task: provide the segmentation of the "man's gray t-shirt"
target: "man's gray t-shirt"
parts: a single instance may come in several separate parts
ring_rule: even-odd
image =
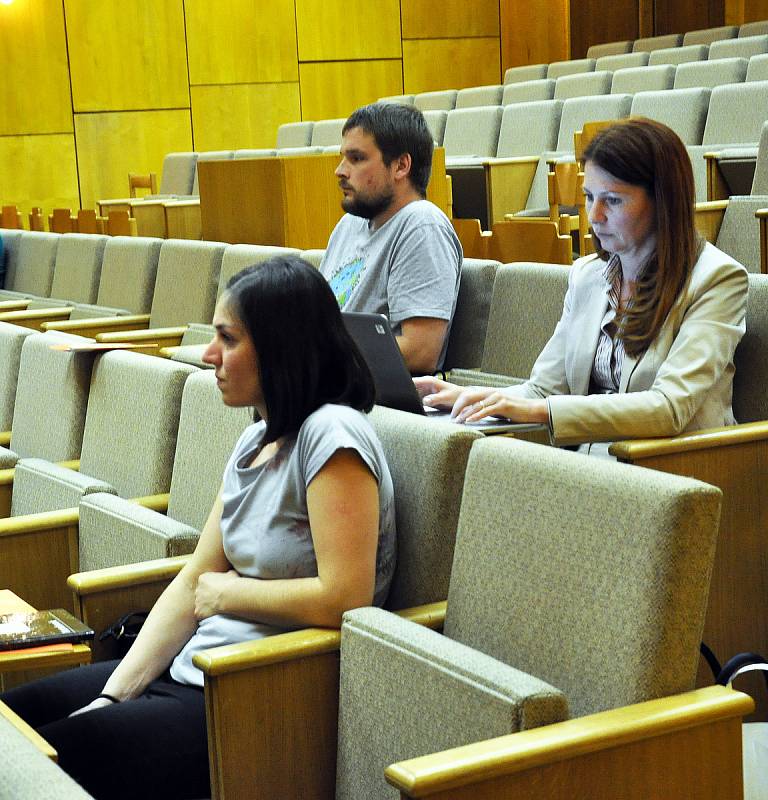
[[[401,332],[401,323],[407,319],[422,317],[447,320],[449,325],[437,366],[442,367],[458,292],[460,269],[463,258],[461,246],[449,220],[438,207],[426,200],[418,200],[406,205],[378,229],[371,231],[369,220],[347,214],[339,221],[330,238],[320,269],[328,281],[343,311],[378,313],[386,315],[396,335]]]
[[[396,555],[395,514],[393,485],[382,447],[365,415],[347,406],[327,404],[306,419],[297,435],[283,444],[273,458],[255,467],[251,467],[265,429],[264,421],[249,426],[241,436],[225,469],[222,491],[223,506],[221,528],[224,551],[231,565],[241,575],[265,580],[315,577],[318,573],[306,502],[306,487],[337,450],[350,448],[358,453],[378,483],[380,509],[374,604],[381,606],[386,598],[394,571]],[[203,673],[191,663],[193,655],[208,648],[250,640],[284,632],[289,629],[225,615],[215,615],[200,621],[196,632],[171,664],[171,676],[181,683],[203,686]]]

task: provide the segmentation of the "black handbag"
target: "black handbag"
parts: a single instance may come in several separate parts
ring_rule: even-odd
[[[103,642],[112,639],[112,644],[115,650],[115,655],[120,658],[124,657],[137,637],[142,626],[148,615],[149,611],[133,611],[122,616],[115,622],[99,634],[99,641]]]

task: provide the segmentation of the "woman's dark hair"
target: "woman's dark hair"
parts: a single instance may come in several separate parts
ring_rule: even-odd
[[[694,219],[694,181],[690,159],[683,143],[674,131],[658,122],[643,117],[620,121],[597,133],[585,150],[582,160],[593,163],[623,182],[643,188],[653,202],[655,210],[654,230],[656,237],[656,249],[639,276],[631,304],[622,311],[617,321],[626,352],[636,357],[646,350],[655,338],[683,288],[700,253],[703,242],[696,230]],[[610,257],[595,236],[598,255],[605,260]]]
[[[315,268],[297,256],[279,256],[243,270],[229,280],[223,299],[229,311],[239,319],[252,339],[259,360],[260,380],[268,419],[263,444],[297,432],[307,417],[325,403],[345,404],[365,412],[372,408],[375,398],[374,382],[366,362],[345,328],[337,302],[327,282]]]

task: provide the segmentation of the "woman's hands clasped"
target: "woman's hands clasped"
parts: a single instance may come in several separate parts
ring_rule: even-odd
[[[240,575],[236,570],[231,569],[226,572],[204,572],[198,577],[195,593],[195,605],[194,609],[195,617],[199,621],[220,613],[224,613],[223,597],[227,587],[240,580]]]
[[[488,416],[502,417],[515,422],[547,423],[549,418],[546,400],[522,398],[507,394],[503,389],[473,386],[461,387],[431,376],[413,378],[418,393],[425,405],[435,408],[450,409],[452,418],[457,422],[468,423],[477,422]]]

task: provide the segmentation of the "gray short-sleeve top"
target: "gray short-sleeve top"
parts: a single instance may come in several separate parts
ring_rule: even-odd
[[[221,528],[224,551],[233,568],[242,575],[266,580],[311,577],[318,575],[306,501],[307,486],[337,450],[355,449],[378,482],[380,509],[374,604],[383,605],[394,571],[396,551],[395,514],[392,482],[381,445],[364,414],[346,406],[327,404],[307,418],[296,436],[288,439],[271,459],[255,467],[250,466],[258,450],[266,425],[262,421],[249,426],[241,436],[226,467],[222,487],[223,506]],[[171,676],[182,683],[203,686],[203,675],[192,663],[192,656],[204,649],[272,635],[290,629],[224,615],[215,615],[200,622],[195,633],[172,663]]]

